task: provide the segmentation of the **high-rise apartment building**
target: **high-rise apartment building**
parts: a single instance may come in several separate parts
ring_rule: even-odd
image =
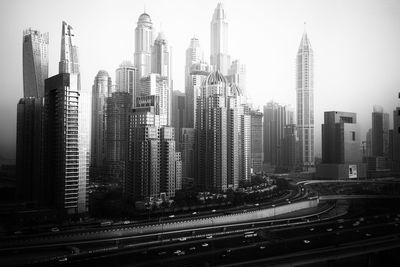
[[[107,72],[101,69],[97,74],[94,80],[94,83],[92,87],[92,114],[91,141],[91,179],[94,181],[100,179],[104,176],[106,156],[106,147],[107,113],[107,99],[111,94],[111,87],[112,85],[111,78]]]
[[[17,184],[17,199],[32,202],[37,205],[42,206],[46,204],[46,200],[44,192],[43,167],[43,126],[43,108],[44,82],[48,77],[48,50],[49,38],[48,33],[42,34],[39,31],[28,29],[23,32],[23,74],[24,98],[21,98],[17,106],[17,135],[16,160],[17,168],[16,172]]]
[[[195,127],[196,131],[195,174],[195,181],[197,185],[201,190],[212,191],[224,191],[230,187],[235,189],[239,182],[239,144],[238,135],[240,131],[236,97],[239,93],[236,89],[229,86],[225,77],[218,70],[209,74],[201,88],[200,96],[197,97],[196,118],[196,123]]]
[[[129,121],[129,114],[132,108],[132,98],[130,93],[117,91],[111,94],[111,97],[107,98],[107,106],[106,110],[107,114],[106,119],[106,135],[105,139],[106,143],[106,172],[109,179],[122,185],[124,184],[125,170],[125,162],[127,159],[128,139]]]
[[[171,126],[175,128],[175,136],[176,144],[178,145],[181,139],[181,130],[184,126],[185,109],[185,105],[186,99],[185,94],[177,90],[173,90],[172,93],[171,110],[172,108],[171,119]],[[178,147],[176,148],[180,151]]]
[[[24,97],[33,97],[40,98],[44,96],[44,80],[48,78],[48,51],[49,37],[48,33],[41,34],[39,31],[28,29],[23,32],[23,73],[24,93]]]
[[[138,71],[138,77],[139,79],[151,73],[151,59],[152,47],[154,42],[153,35],[153,25],[150,16],[146,13],[142,13],[139,17],[135,31],[135,47],[134,60],[134,64]]]
[[[243,95],[246,95],[246,68],[245,64],[241,64],[239,60],[234,60],[231,65],[228,71],[227,79],[230,83],[234,83],[239,86],[240,89]]]
[[[228,53],[228,25],[225,12],[222,3],[219,3],[214,11],[211,23],[211,34],[210,38],[211,42],[210,53],[210,63],[214,68],[214,70],[218,70],[224,75],[228,75],[228,70],[230,66],[230,57]]]
[[[46,205],[43,192],[44,184],[42,172],[43,162],[42,143],[43,145],[42,132],[42,123],[43,99],[39,97],[24,97],[26,98],[21,98],[17,106],[17,138],[16,161],[17,166],[16,170],[17,184],[17,198],[21,200],[33,202],[39,205]]]
[[[263,150],[263,113],[257,110],[250,110],[250,117],[251,123],[250,121],[251,136],[250,141],[251,139],[251,152],[250,150],[251,158],[250,165],[252,173],[258,173],[262,171],[262,167],[264,155]]]
[[[305,167],[314,166],[314,97],[313,93],[314,89],[314,65],[313,50],[306,32],[304,32],[297,54],[296,63],[296,78],[297,118],[298,134],[299,138],[300,160],[301,164]]]
[[[171,125],[171,119],[172,105],[171,101],[172,93],[170,88],[168,85],[168,77],[163,77],[158,74],[151,73],[148,76],[141,78],[140,83],[140,96],[157,95],[159,98],[160,117],[160,121],[161,125]]]
[[[152,63],[151,65],[152,73],[157,73],[162,77],[166,77],[168,80],[168,86],[172,89],[171,70],[171,50],[168,44],[168,42],[163,32],[159,32],[157,37],[152,48],[152,53],[151,57]]]
[[[71,26],[63,21],[62,28],[61,53],[59,66],[60,74],[45,80],[45,117],[44,121],[45,125],[44,141],[45,153],[44,157],[46,168],[45,172],[46,182],[50,186],[46,186],[50,196],[50,203],[69,214],[83,213],[88,211],[88,203],[87,186],[89,177],[90,155],[90,119],[91,117],[90,106],[91,108],[90,93],[80,88],[80,76],[77,49],[74,41],[75,37]]]
[[[185,93],[187,94],[189,89],[190,83],[190,74],[192,65],[196,63],[203,62],[204,60],[204,55],[200,45],[199,39],[195,37],[194,37],[192,38],[191,38],[189,47],[186,49],[186,53],[185,74]]]
[[[269,166],[274,167],[281,165],[282,153],[282,142],[284,135],[284,128],[287,123],[286,121],[288,117],[287,107],[271,101],[264,106],[264,136],[263,140],[264,150],[264,163],[268,164]]]
[[[282,156],[281,165],[284,169],[288,171],[292,171],[295,170],[298,164],[299,156],[299,150],[298,145],[299,142],[297,134],[297,126],[294,124],[286,124],[284,127],[282,145]]]
[[[239,136],[239,180],[247,181],[250,179],[251,169],[251,120],[250,109],[248,105],[242,104],[237,107],[238,112],[240,129]],[[238,95],[242,95],[238,88]]]
[[[137,68],[129,61],[123,61],[116,70],[115,79],[115,85],[116,91],[121,92],[126,92],[130,94],[132,99],[131,101],[134,103],[135,99],[138,95],[138,88],[139,84],[138,73]]]
[[[127,198],[131,200],[150,201],[163,195],[167,197],[172,197],[175,195],[177,174],[175,168],[181,166],[177,163],[175,146],[174,127],[160,126],[160,120],[159,95],[138,97],[137,107],[133,109],[129,117],[129,133],[128,154],[126,170],[126,177],[124,185],[124,193]],[[181,179],[179,169],[177,178]]]
[[[185,93],[186,97],[185,110],[185,127],[190,128],[195,128],[196,112],[196,100],[198,96],[200,96],[201,87],[203,83],[206,79],[210,72],[210,67],[207,63],[203,62],[198,62],[191,65],[189,73],[188,86]]]

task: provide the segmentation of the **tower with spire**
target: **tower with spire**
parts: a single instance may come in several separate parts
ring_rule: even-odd
[[[145,12],[140,15],[137,24],[135,31],[135,45],[134,62],[135,66],[138,70],[138,77],[139,79],[143,77],[148,75],[151,71],[151,57],[153,41],[153,24],[149,15]]]
[[[304,32],[298,49],[296,61],[296,92],[297,102],[296,100],[297,108],[296,112],[297,114],[297,122],[299,141],[300,163],[305,167],[314,166],[314,94],[313,96],[314,88],[313,80],[314,69],[313,60],[314,62],[313,51],[305,27]]]
[[[210,53],[210,63],[214,68],[215,70],[219,70],[223,75],[227,75],[230,64],[230,57],[228,53],[228,24],[226,18],[226,14],[224,9],[222,3],[218,3],[213,15],[211,23],[211,34],[210,38],[211,42]]]

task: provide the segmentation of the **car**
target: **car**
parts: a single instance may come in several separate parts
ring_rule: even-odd
[[[214,209],[210,212],[214,212],[213,213],[217,211]]]
[[[344,227],[345,226],[341,225],[337,227],[340,229],[343,229]]]
[[[365,235],[366,237],[370,237],[373,236],[369,233],[366,233]]]
[[[213,238],[213,236],[211,235],[207,235],[206,238],[209,239]]]
[[[182,255],[185,255],[185,252],[180,250],[178,250],[173,253],[179,256]]]
[[[330,232],[334,230],[331,228],[326,229],[327,232]]]
[[[304,240],[302,241],[306,244],[309,244],[310,242],[310,240]]]
[[[168,217],[170,218],[174,218],[176,216],[174,215],[169,215]]]
[[[260,246],[259,249],[262,250],[266,248],[265,246]]]
[[[309,231],[314,231],[315,229],[314,228],[310,228]]]
[[[358,221],[352,224],[353,226],[357,226],[361,223]]]
[[[192,215],[196,215],[197,213],[198,212],[193,212]]]
[[[208,243],[204,243],[203,242],[202,247],[207,247],[208,245]]]
[[[259,206],[259,203],[256,203],[255,205],[256,207]]]
[[[57,260],[60,262],[65,262],[69,259],[66,257],[62,257]]]
[[[191,251],[196,250],[196,247],[190,247],[189,250]]]
[[[124,221],[123,224],[125,224],[125,225],[130,223],[130,221],[126,220],[128,221]]]
[[[230,253],[231,251],[231,249],[227,249],[226,252],[226,253]]]
[[[53,227],[52,229],[51,227],[51,232],[58,232],[61,230],[57,227]]]
[[[183,237],[179,238],[179,241],[186,241],[188,239],[186,237]]]

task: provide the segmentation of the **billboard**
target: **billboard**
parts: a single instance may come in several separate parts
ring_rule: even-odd
[[[349,165],[349,178],[352,179],[357,178],[357,165]]]

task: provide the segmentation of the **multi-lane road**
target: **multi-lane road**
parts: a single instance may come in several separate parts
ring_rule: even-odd
[[[318,206],[257,220],[201,225],[172,230],[164,225],[194,220],[198,222],[227,215],[226,213],[245,215],[273,208],[309,200],[310,196],[307,188],[301,183],[298,188],[272,203],[259,203],[248,206],[244,210],[212,211],[181,216],[165,217],[157,222],[101,227],[85,229],[62,229],[58,232],[8,237],[0,240],[0,266],[17,266],[30,263],[39,266],[49,266],[61,264],[85,266],[91,264],[114,266],[168,266],[249,265],[273,266],[285,263],[296,264],[314,264],[353,259],[372,260],[368,253],[398,249],[399,239],[400,210],[392,205],[388,208],[382,209],[382,201],[375,207],[371,197],[388,202],[399,201],[393,195],[381,199],[377,196],[359,196],[369,205],[360,205],[356,195],[342,201],[343,196],[330,196],[321,201]],[[157,229],[149,232],[138,229]],[[355,201],[358,208],[352,207]]]

